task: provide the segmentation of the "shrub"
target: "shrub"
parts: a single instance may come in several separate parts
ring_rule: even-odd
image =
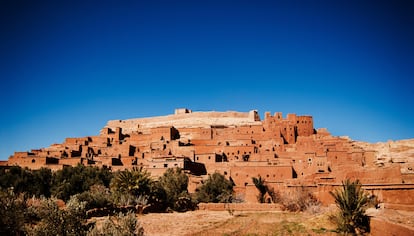
[[[181,212],[194,209],[194,205],[191,200],[190,196],[187,189],[188,187],[188,176],[179,168],[170,168],[159,178],[159,182],[161,186],[164,190],[166,195],[167,206],[176,211],[181,211]]]
[[[0,190],[0,235],[24,235],[25,212],[26,206],[26,202],[23,195],[16,195],[11,189],[7,190]]]
[[[151,193],[148,199],[148,203],[149,205],[147,209],[151,212],[163,212],[167,209],[168,205],[167,198],[167,194],[165,190],[161,185],[159,181],[153,181],[150,187],[150,191]]]
[[[120,212],[118,216],[112,217],[107,217],[100,228],[96,225],[86,234],[89,236],[107,236],[105,235],[112,236],[139,236],[144,235],[144,229],[139,223],[134,213],[130,212],[124,214]]]
[[[13,188],[14,193],[25,193],[30,196],[34,195],[38,197],[43,196],[50,197],[50,190],[52,179],[52,174],[51,170],[46,168],[42,168],[38,170],[30,170],[26,168],[22,168],[18,166],[12,166],[9,170],[3,169],[0,170],[0,187],[5,188]]]
[[[282,209],[285,210],[292,211],[290,212],[304,211],[310,207],[310,206],[314,207],[320,205],[316,198],[313,195],[313,194],[302,186],[303,187],[301,187],[283,195],[281,198]]]
[[[100,169],[96,167],[84,166],[79,164],[78,166],[74,167],[69,166],[55,172],[53,176],[52,187],[52,195],[62,200],[66,201],[73,195],[84,192],[89,190],[91,186],[97,184],[104,185],[105,187],[109,187],[109,183],[112,178],[112,173],[108,170],[104,168]]]
[[[220,203],[228,202],[232,202],[233,188],[233,183],[225,178],[224,176],[216,172],[208,177],[208,178],[204,184],[196,190],[195,196],[198,202],[211,202],[215,203],[222,202]]]
[[[334,198],[339,211],[337,215],[333,215],[331,218],[337,226],[337,230],[345,233],[356,234],[369,232],[369,217],[365,214],[365,210],[368,204],[369,200],[368,196],[361,187],[359,180],[353,181],[348,179],[344,181],[343,180],[341,189],[330,192],[330,193]]]
[[[109,189],[102,185],[93,185],[89,190],[79,194],[75,195],[78,199],[78,200],[82,202],[86,202],[86,207],[85,205],[86,210],[88,210],[98,208],[111,208],[113,205],[112,197],[109,191]]]
[[[61,235],[85,235],[87,231],[85,224],[86,213],[85,208],[86,202],[80,202],[76,197],[72,197],[68,202],[65,209],[59,209],[55,199],[42,199],[40,204],[34,207],[34,211],[37,216],[40,220],[38,223],[31,228],[28,228],[28,235],[44,236]]]

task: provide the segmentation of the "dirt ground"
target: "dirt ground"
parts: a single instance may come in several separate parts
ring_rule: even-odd
[[[328,218],[333,212],[332,208],[327,207],[318,213],[300,212],[296,213],[280,211],[270,211],[266,212],[254,211],[237,211],[233,212],[225,211],[216,211],[200,210],[181,213],[176,212],[172,213],[152,213],[137,216],[140,224],[144,229],[145,235],[150,236],[204,236],[217,235],[221,236],[266,235],[329,235],[339,235],[334,232],[335,226]],[[414,212],[390,210],[391,209],[377,209],[369,208],[366,213],[372,217],[377,217],[392,222],[407,226],[414,227]],[[92,219],[98,223],[103,221],[104,217]]]
[[[336,227],[329,222],[327,214],[311,215],[307,213],[271,212],[235,212],[232,214],[226,211],[208,211],[201,210],[192,212],[178,213],[147,214],[139,216],[139,220],[145,231],[145,235],[151,236],[154,235],[181,235],[193,236],[198,235],[336,235],[331,231]]]

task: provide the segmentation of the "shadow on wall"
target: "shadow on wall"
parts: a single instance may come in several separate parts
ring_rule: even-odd
[[[193,162],[189,160],[184,162],[184,170],[188,170],[192,173],[191,174],[199,176],[202,175],[206,175],[207,173],[207,171],[205,165],[202,163],[197,162]]]

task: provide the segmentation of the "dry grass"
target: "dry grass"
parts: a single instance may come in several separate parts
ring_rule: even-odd
[[[189,236],[202,235],[296,235],[336,235],[330,231],[336,227],[329,222],[327,214],[313,215],[306,213],[274,212],[235,212],[233,216],[226,211],[193,211],[195,212],[177,213],[150,214],[139,216],[139,220],[145,231],[145,235],[185,235]]]

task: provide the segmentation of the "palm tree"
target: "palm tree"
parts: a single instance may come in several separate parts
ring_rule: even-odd
[[[142,168],[135,168],[132,170],[126,170],[117,172],[111,182],[111,190],[124,194],[128,194],[134,196],[147,196],[150,192],[150,186],[152,181],[150,177],[150,173],[145,170],[141,167]]]
[[[353,234],[358,234],[362,233],[369,232],[369,219],[365,212],[369,199],[367,195],[361,187],[360,180],[352,181],[348,179],[342,182],[342,188],[338,190],[338,189],[330,193],[334,198],[339,211],[337,215],[332,217],[334,221],[337,225],[337,230],[341,232]]]
[[[258,177],[260,178],[253,177],[252,180],[254,184],[259,191],[258,200],[260,203],[264,203],[265,201],[265,195],[268,191],[268,189],[266,185],[265,184],[265,180],[261,178],[261,176]]]

